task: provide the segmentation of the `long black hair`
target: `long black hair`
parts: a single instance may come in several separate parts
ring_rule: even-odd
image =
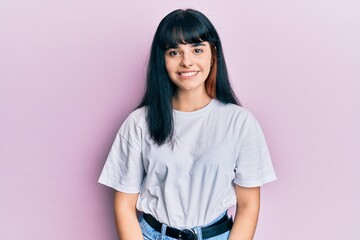
[[[217,32],[212,24],[204,14],[198,11],[191,9],[179,9],[170,13],[162,19],[157,29],[152,43],[149,61],[147,71],[147,79],[145,93],[139,107],[147,106],[146,117],[147,124],[151,137],[159,146],[172,139],[174,131],[174,124],[172,106],[172,99],[176,90],[176,86],[169,78],[165,65],[165,51],[170,48],[178,46],[179,44],[194,43],[205,41],[209,42],[212,51],[212,55],[215,59],[208,78],[205,82],[208,95],[224,103],[231,103],[240,105],[230,85],[227,70],[220,39]]]

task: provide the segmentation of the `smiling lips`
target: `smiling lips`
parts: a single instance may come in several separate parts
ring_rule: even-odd
[[[191,71],[187,72],[179,72],[178,74],[183,78],[191,78],[197,74],[199,72],[197,71]]]

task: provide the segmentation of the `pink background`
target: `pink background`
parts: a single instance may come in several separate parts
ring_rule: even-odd
[[[232,83],[242,103],[256,115],[264,130],[279,180],[262,188],[262,209],[255,240],[286,240],[323,239],[329,240],[360,239],[360,140],[360,13],[360,4],[358,0],[266,1],[125,1],[97,1],[93,0],[63,1],[41,1],[1,0],[0,6],[0,239],[7,240],[33,239],[40,240],[86,239],[91,240],[115,239],[112,208],[112,190],[98,184],[97,180],[116,132],[123,120],[138,103],[143,91],[145,68],[150,44],[157,24],[170,11],[177,8],[193,7],[204,12],[216,26],[222,39]]]

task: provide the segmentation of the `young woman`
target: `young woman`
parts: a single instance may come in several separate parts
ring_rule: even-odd
[[[117,231],[120,239],[128,240],[151,239],[253,239],[258,217],[261,185],[276,179],[266,143],[261,128],[252,114],[238,103],[230,85],[220,39],[214,27],[205,15],[195,10],[174,10],[160,22],[154,37],[148,66],[146,92],[139,107],[129,115],[119,130],[100,177],[99,182],[115,189],[114,201]],[[227,209],[234,205],[238,206],[233,220],[227,216]],[[137,210],[143,213],[138,218]]]

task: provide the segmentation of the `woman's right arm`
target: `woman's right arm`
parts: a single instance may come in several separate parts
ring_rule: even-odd
[[[116,225],[117,232],[120,240],[139,240],[143,239],[143,237],[137,216],[136,205],[137,199],[139,194],[132,194],[115,191],[114,200],[115,221]]]

